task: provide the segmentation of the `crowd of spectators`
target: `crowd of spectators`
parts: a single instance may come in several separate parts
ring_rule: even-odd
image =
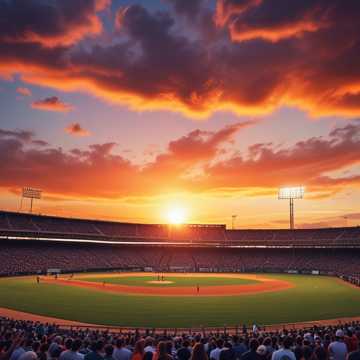
[[[354,249],[269,249],[256,248],[252,249],[235,248],[187,247],[136,245],[119,245],[88,243],[73,243],[49,241],[37,241],[1,240],[0,245],[0,275],[11,275],[36,273],[45,271],[51,267],[66,272],[71,272],[93,270],[144,270],[148,269],[156,271],[221,272],[291,272],[295,271],[308,273],[314,271],[318,271],[323,274],[352,276],[355,284],[360,277],[360,250]]]
[[[317,326],[310,328],[275,331],[268,331],[254,325],[251,331],[244,327],[234,334],[223,331],[195,333],[191,332],[178,334],[175,329],[171,334],[167,331],[160,332],[146,330],[142,333],[138,330],[129,332],[125,331],[111,332],[107,330],[99,330],[80,328],[64,329],[54,325],[28,321],[22,321],[5,318],[0,318],[0,360],[360,360],[359,344],[360,336],[360,324],[356,322],[335,326]]]

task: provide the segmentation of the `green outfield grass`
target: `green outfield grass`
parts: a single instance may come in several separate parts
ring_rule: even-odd
[[[209,277],[182,277],[166,276],[165,274],[164,280],[173,282],[169,284],[152,284],[148,282],[151,281],[158,280],[157,276],[140,276],[118,277],[96,277],[98,276],[90,277],[83,277],[75,278],[81,280],[93,282],[127,285],[132,286],[153,286],[166,287],[189,286],[195,286],[199,283],[199,286],[230,285],[240,285],[260,283],[258,281],[250,279]]]
[[[49,284],[36,284],[35,278],[8,278],[0,279],[0,306],[38,314],[98,324],[129,326],[165,327],[215,326],[232,325],[245,323],[272,324],[315,320],[360,315],[360,289],[352,288],[334,278],[314,276],[290,275],[266,275],[270,277],[292,281],[296,287],[282,291],[270,293],[262,293],[255,295],[231,296],[205,297],[149,297],[102,293],[96,290]]]

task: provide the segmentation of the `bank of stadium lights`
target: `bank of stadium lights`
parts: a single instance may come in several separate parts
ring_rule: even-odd
[[[282,200],[287,199],[289,200],[290,210],[290,229],[293,230],[294,228],[294,200],[297,199],[302,199],[304,196],[305,188],[302,186],[296,186],[292,187],[283,187],[279,188],[278,197],[278,199]]]
[[[24,197],[25,198],[29,198],[30,200],[30,213],[32,213],[33,205],[33,200],[36,199],[41,199],[42,191],[42,190],[29,187],[24,187],[22,190],[22,201]]]

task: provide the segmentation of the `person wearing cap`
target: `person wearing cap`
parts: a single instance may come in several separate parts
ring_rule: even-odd
[[[347,354],[347,347],[344,341],[344,334],[343,330],[339,329],[338,329],[335,334],[335,341],[331,342],[328,349],[329,353],[329,359],[332,360],[346,360]]]
[[[145,338],[145,344],[144,351],[145,353],[149,352],[154,353],[156,352],[156,348],[154,346],[154,339],[151,337],[149,336]]]
[[[259,360],[267,360],[268,358],[268,354],[267,349],[265,345],[262,345],[258,346],[258,347],[256,351],[259,356]]]

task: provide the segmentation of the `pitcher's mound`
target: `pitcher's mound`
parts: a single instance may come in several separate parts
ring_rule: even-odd
[[[147,281],[147,283],[152,284],[170,284],[174,282],[172,281],[168,281],[164,280],[162,281],[155,280],[151,281]]]

